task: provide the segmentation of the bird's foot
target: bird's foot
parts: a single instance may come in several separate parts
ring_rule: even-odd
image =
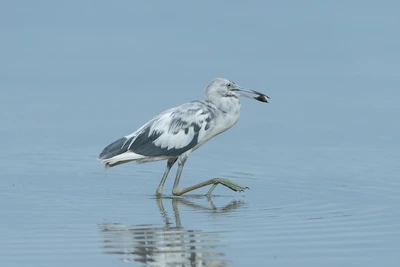
[[[220,184],[227,187],[236,192],[241,192],[250,188],[243,186],[239,185],[233,182],[228,179],[222,178],[214,178],[213,180],[213,184],[212,186],[207,193],[206,196],[210,197],[210,196],[212,192],[218,184]]]
[[[192,186],[187,187],[183,189],[178,189],[176,184],[174,187],[171,193],[175,196],[180,196],[186,193],[197,189],[205,186],[212,185],[212,186],[205,196],[210,197],[212,192],[218,184],[220,184],[229,188],[234,191],[239,192],[249,188],[247,187],[241,186],[233,182],[228,179],[220,178],[214,178]]]

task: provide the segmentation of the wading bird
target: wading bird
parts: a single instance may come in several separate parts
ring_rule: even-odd
[[[241,96],[268,103],[269,97],[257,91],[242,88],[230,80],[216,77],[207,87],[205,92],[206,100],[189,102],[162,112],[133,133],[117,140],[106,147],[97,158],[108,168],[132,161],[139,163],[167,160],[167,165],[164,174],[156,191],[157,196],[162,195],[162,190],[171,167],[178,161],[178,168],[172,191],[172,195],[179,196],[188,192],[209,185],[213,185],[207,193],[208,197],[218,184],[224,185],[234,191],[242,191],[248,188],[239,185],[227,179],[215,178],[180,190],[178,186],[184,165],[190,153],[215,136],[231,128],[239,120],[241,107],[239,97]]]

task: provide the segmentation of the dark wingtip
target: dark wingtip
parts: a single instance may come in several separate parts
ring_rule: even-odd
[[[102,160],[110,158],[120,154],[126,151],[127,150],[126,146],[123,145],[127,143],[126,142],[127,138],[123,137],[124,138],[121,138],[112,143],[105,148],[103,150],[99,155],[98,158],[98,160]]]

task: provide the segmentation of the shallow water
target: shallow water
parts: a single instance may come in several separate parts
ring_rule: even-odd
[[[1,158],[4,167],[1,182],[1,234],[3,242],[0,243],[1,259],[7,266],[30,265],[86,265],[113,266],[126,263],[150,266],[237,266],[266,264],[293,265],[344,265],[349,264],[394,266],[400,237],[399,188],[397,160],[389,153],[374,150],[366,151],[335,149],[323,149],[325,156],[317,159],[316,155],[322,151],[317,149],[302,150],[303,160],[298,159],[297,148],[284,151],[289,159],[285,164],[279,157],[274,159],[275,149],[270,150],[269,167],[263,166],[257,162],[245,161],[245,156],[231,160],[224,171],[215,154],[204,160],[201,149],[190,158],[198,166],[209,166],[229,178],[251,188],[243,193],[234,193],[224,188],[217,188],[214,195],[210,200],[202,195],[206,190],[178,198],[169,197],[173,178],[169,178],[165,190],[166,196],[159,200],[153,195],[163,171],[163,164],[127,165],[105,171],[90,155],[90,151],[69,151],[65,153],[11,153]],[[192,184],[210,176],[206,168],[193,169],[189,163],[182,179],[182,185]],[[348,156],[358,154],[357,160]]]
[[[283,2],[274,5],[261,1],[251,7],[244,2],[233,2],[229,7],[221,3],[174,6],[167,4],[156,7],[127,1],[118,6],[99,1],[93,6],[70,1],[61,8],[45,1],[18,6],[12,1],[3,1],[1,23],[0,102],[0,266],[171,266],[398,266],[400,241],[400,181],[399,66],[398,3],[386,6],[363,2],[354,6],[314,2],[288,5]],[[184,102],[203,97],[203,88],[215,76],[225,76],[244,86],[264,92],[271,97],[271,104],[243,99],[241,119],[233,128],[210,141],[190,156],[183,171],[180,187],[195,184],[214,177],[228,178],[250,189],[238,194],[218,185],[211,199],[204,197],[208,187],[179,198],[170,197],[176,166],[171,172],[164,189],[165,198],[157,199],[154,194],[165,167],[164,162],[137,165],[132,163],[105,170],[96,159],[100,151],[111,142],[133,131],[159,112]]]

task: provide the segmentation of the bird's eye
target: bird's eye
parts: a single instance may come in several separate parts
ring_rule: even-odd
[[[230,83],[228,83],[227,86],[228,89],[232,87],[232,84]]]

